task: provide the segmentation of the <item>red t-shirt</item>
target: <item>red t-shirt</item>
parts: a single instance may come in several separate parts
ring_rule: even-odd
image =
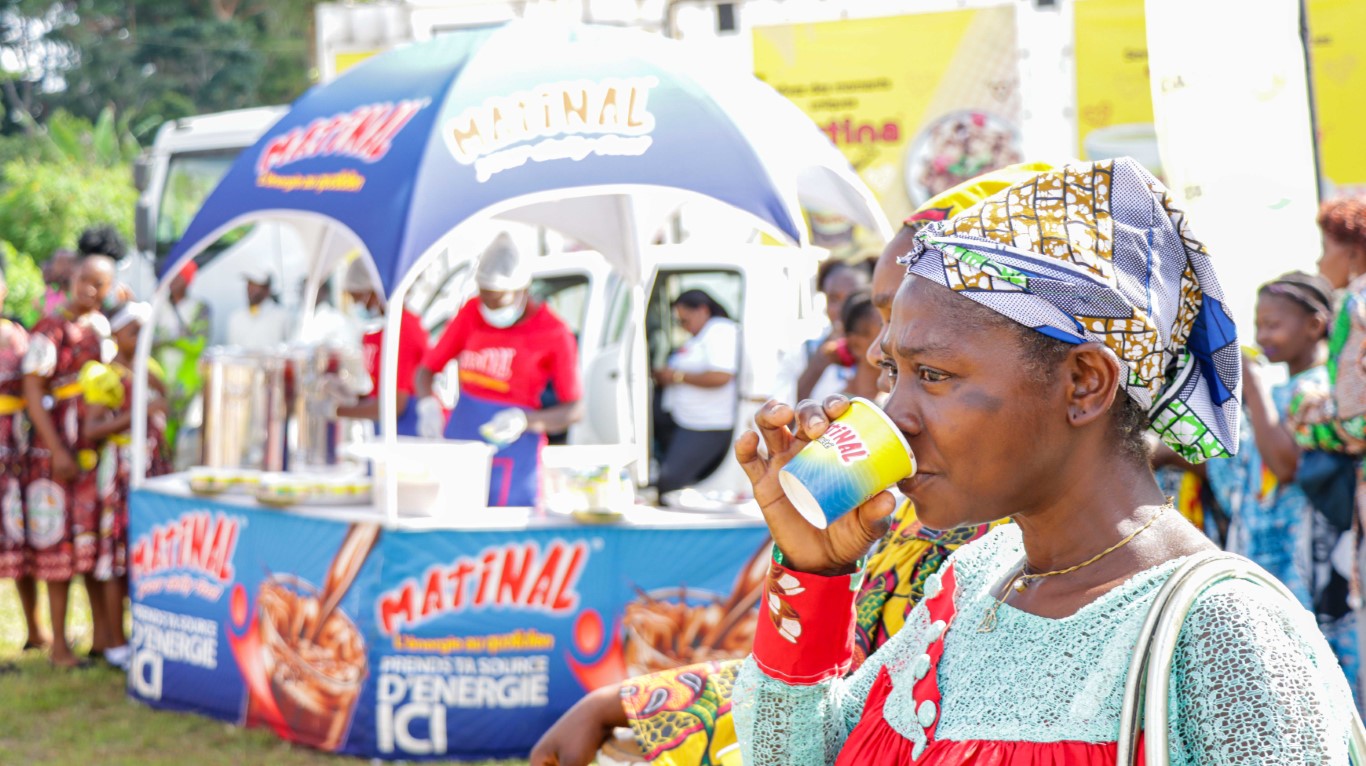
[[[551,384],[560,402],[571,403],[581,399],[581,387],[578,375],[576,342],[570,329],[551,309],[540,303],[531,304],[522,320],[508,328],[495,328],[487,323],[479,310],[479,300],[476,296],[464,305],[423,360],[423,365],[433,372],[440,372],[452,360],[458,361],[460,388],[480,398],[530,409],[540,409],[542,393]]]
[[[429,338],[418,316],[404,308],[401,320],[397,368],[397,390],[410,396],[415,394],[415,372],[427,353]],[[364,335],[362,341],[365,366],[371,377],[373,386],[372,394],[379,391],[382,354],[382,338],[384,330],[380,329]]]

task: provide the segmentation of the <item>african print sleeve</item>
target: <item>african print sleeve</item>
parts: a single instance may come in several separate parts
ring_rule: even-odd
[[[1347,765],[1347,738],[1353,704],[1344,676],[1309,612],[1263,587],[1242,580],[1216,585],[1202,595],[1187,617],[1178,642],[1169,701],[1170,754],[1172,766],[1232,766],[1246,764],[1295,764]]]
[[[734,721],[731,713],[733,684],[742,664],[738,659],[721,662],[707,662],[632,678],[622,685],[622,703],[635,738],[649,762],[657,766],[719,766],[739,763]]]
[[[35,375],[42,378],[51,378],[55,373],[59,356],[59,345],[61,341],[61,329],[57,323],[45,319],[39,322],[30,333],[28,348],[22,363],[22,370],[25,375]]]
[[[852,658],[852,643],[854,579],[848,576],[826,577],[795,572],[774,564],[770,570],[767,610],[760,617],[753,654],[735,679],[733,714],[743,762],[747,766],[831,764],[861,716],[867,696],[883,664],[907,652],[911,641],[921,640],[929,624],[923,605],[915,607],[905,628],[846,679],[841,676]]]

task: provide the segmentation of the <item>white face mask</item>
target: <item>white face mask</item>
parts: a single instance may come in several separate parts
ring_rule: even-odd
[[[524,294],[521,299],[499,309],[489,309],[481,300],[479,307],[481,315],[488,324],[496,328],[506,328],[515,324],[522,317],[528,300]]]

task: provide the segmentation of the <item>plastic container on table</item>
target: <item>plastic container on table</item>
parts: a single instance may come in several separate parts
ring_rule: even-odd
[[[398,479],[397,515],[401,517],[437,517],[453,519],[480,511],[487,507],[490,470],[494,449],[481,441],[470,441],[400,437],[392,449],[378,441],[349,447],[350,454],[372,461],[373,501],[384,512],[388,513],[386,481],[391,470]]]
[[[605,523],[618,520],[635,502],[634,486],[629,468],[635,462],[629,445],[572,445],[544,447],[541,457],[541,496],[543,509],[553,513],[569,514],[582,523]]]

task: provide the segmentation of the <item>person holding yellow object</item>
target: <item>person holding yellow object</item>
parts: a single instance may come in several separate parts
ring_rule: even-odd
[[[150,304],[133,302],[125,305],[116,311],[109,322],[118,353],[110,363],[87,362],[80,375],[86,408],[83,426],[84,437],[99,448],[100,456],[97,472],[99,503],[97,554],[92,574],[96,585],[90,594],[93,614],[103,628],[102,658],[115,667],[126,668],[132,652],[123,629],[123,605],[127,592],[128,495],[132,445],[133,363],[140,328],[154,320]],[[166,439],[167,409],[164,371],[155,360],[149,359],[148,427],[147,432],[148,474],[154,476],[170,472]]]
[[[738,766],[741,759],[731,712],[730,694],[741,660],[698,664],[639,677],[592,692],[564,715],[538,743],[531,753],[531,766],[572,766],[590,763],[615,728],[630,726],[641,753],[634,757],[661,766]],[[888,531],[870,554],[855,605],[854,668],[901,629],[908,613],[922,599],[926,582],[957,547],[983,536],[993,525],[983,524],[942,531],[923,526],[910,502],[905,500],[895,512]],[[896,263],[918,230],[929,222],[946,220],[989,195],[1051,167],[1041,163],[1010,166],[941,193],[912,214],[878,259],[871,284],[871,300],[882,318],[885,333],[894,297],[906,271]],[[867,362],[883,368],[882,336],[869,346]],[[891,390],[891,382],[884,372],[877,383],[882,392]]]
[[[101,362],[104,343],[109,334],[108,323],[100,309],[114,282],[114,260],[97,255],[84,258],[72,279],[67,302],[34,326],[22,365],[24,400],[33,432],[25,477],[25,525],[28,549],[34,577],[47,583],[52,628],[51,659],[53,666],[71,668],[83,662],[73,654],[65,633],[69,583],[75,574],[89,575],[93,571],[97,548],[97,490],[94,470],[99,457],[80,429],[85,406],[79,374],[88,362]]]

